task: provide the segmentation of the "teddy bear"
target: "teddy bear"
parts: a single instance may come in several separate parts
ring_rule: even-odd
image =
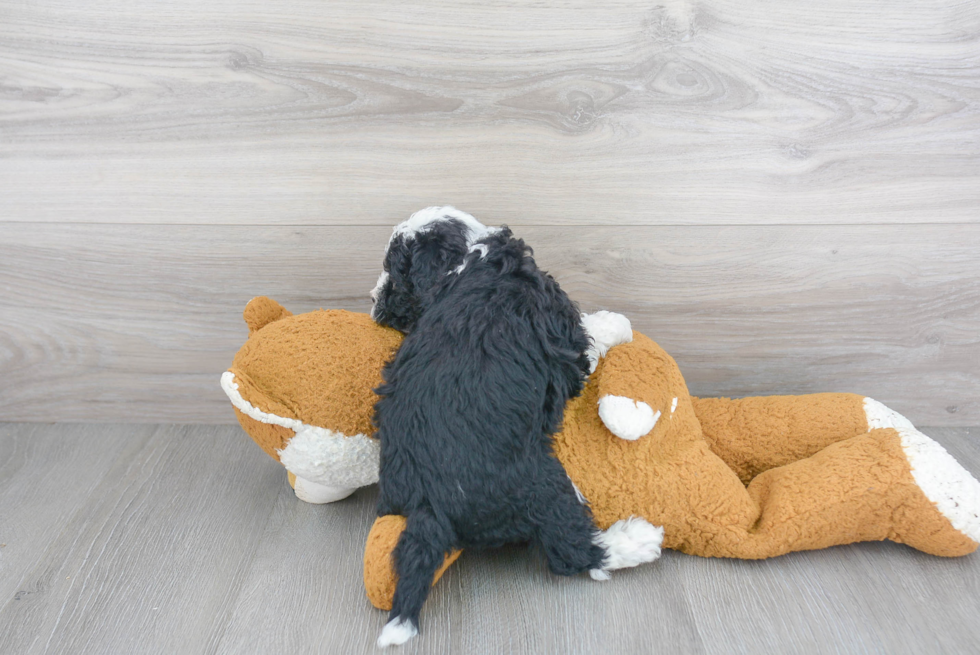
[[[848,392],[732,399],[691,397],[675,360],[649,338],[632,330],[627,318],[609,311],[583,316],[583,324],[593,341],[593,370],[581,394],[567,403],[562,428],[554,437],[554,451],[602,531],[620,530],[633,516],[663,528],[663,547],[698,556],[755,559],[861,541],[889,539],[937,556],[960,556],[973,552],[980,542],[980,483],[940,445],[920,432],[907,419],[873,399]],[[250,300],[244,313],[250,336],[220,380],[242,427],[263,450],[285,466],[298,499],[315,503],[333,502],[378,479],[379,444],[373,437],[371,418],[382,367],[400,345],[401,333],[376,325],[367,314],[325,309],[295,316],[270,298]],[[378,608],[389,609],[396,582],[390,557],[405,524],[402,516],[379,516],[369,534],[365,552],[364,580],[368,598]],[[433,585],[460,553],[452,552],[434,577]]]

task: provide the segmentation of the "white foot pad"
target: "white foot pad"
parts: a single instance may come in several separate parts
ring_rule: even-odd
[[[377,641],[377,647],[384,648],[391,645],[402,645],[418,634],[417,628],[408,620],[403,620],[400,616],[386,623]]]
[[[661,415],[659,410],[655,412],[648,404],[622,396],[608,395],[602,397],[598,403],[598,413],[605,426],[616,436],[623,439],[632,441],[646,435],[653,429]]]
[[[348,488],[332,487],[312,482],[296,476],[294,490],[297,498],[311,504],[324,504],[344,499],[353,493],[357,489],[353,488]]]

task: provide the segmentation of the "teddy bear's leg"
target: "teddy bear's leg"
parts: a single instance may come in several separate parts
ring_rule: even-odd
[[[909,420],[881,403],[870,398],[864,398],[864,405],[869,426],[872,430],[891,429],[898,433],[913,479],[929,500],[957,531],[969,537],[974,542],[973,549],[980,541],[980,483],[953,457],[938,443],[916,429]],[[932,534],[921,524],[911,520],[902,530],[898,540],[931,553],[919,544],[931,542]]]
[[[690,398],[708,446],[737,473],[743,484],[748,484],[758,473],[810,457],[831,444],[869,432],[864,396],[844,393],[820,393],[811,395],[753,397],[737,399],[721,398]]]
[[[393,552],[406,525],[405,517],[397,515],[386,515],[376,519],[369,533],[365,549],[363,574],[366,593],[371,603],[379,609],[391,610],[393,598],[398,579],[393,562]],[[434,585],[453,562],[458,558],[462,551],[457,549],[445,556],[443,563],[435,573],[432,583]]]
[[[732,556],[750,558],[769,557],[793,551],[822,548],[851,542],[890,539],[935,555],[956,556],[973,552],[980,540],[980,484],[936,443],[913,429],[882,428],[832,444],[811,457],[761,473],[748,485],[748,493],[760,508],[760,516],[745,536],[730,535]]]

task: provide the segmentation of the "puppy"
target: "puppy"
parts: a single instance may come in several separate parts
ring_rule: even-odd
[[[487,253],[487,246],[480,240],[501,232],[499,228],[486,227],[469,214],[448,206],[444,207],[432,207],[418,211],[407,220],[396,226],[387,246],[381,274],[371,296],[374,302],[371,315],[376,322],[409,334],[422,312],[422,307],[430,302],[431,293],[441,284],[447,281],[446,274],[462,272],[464,258],[471,252]]]
[[[417,634],[419,614],[444,555],[451,550],[530,541],[541,546],[551,571],[564,576],[590,571],[596,579],[608,579],[607,570],[654,559],[659,553],[659,534],[631,528],[626,565],[621,552],[622,534],[611,542],[595,527],[588,509],[552,451],[551,436],[560,427],[566,402],[579,393],[590,370],[589,341],[576,306],[550,276],[537,268],[530,249],[507,228],[487,228],[467,214],[447,207],[424,210],[396,228],[388,247],[372,313],[376,321],[408,333],[399,350],[385,368],[374,415],[381,446],[378,515],[403,514],[408,521],[393,554],[398,581],[388,622],[378,640],[379,646],[403,643]]]

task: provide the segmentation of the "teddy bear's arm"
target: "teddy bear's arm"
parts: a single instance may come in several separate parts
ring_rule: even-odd
[[[632,340],[611,350],[600,363],[595,376],[599,387],[598,413],[604,424],[614,435],[627,440],[636,440],[651,432],[660,420],[670,418],[677,409],[679,403],[689,403],[690,397],[678,367],[672,358],[655,343],[640,333],[634,332]]]
[[[364,557],[364,581],[366,593],[371,603],[379,609],[390,610],[397,583],[397,578],[392,557],[399,538],[406,526],[406,518],[399,515],[385,515],[376,519],[368,536]],[[433,579],[433,586],[453,562],[458,558],[462,551],[456,550],[446,555],[443,565],[436,572]]]

